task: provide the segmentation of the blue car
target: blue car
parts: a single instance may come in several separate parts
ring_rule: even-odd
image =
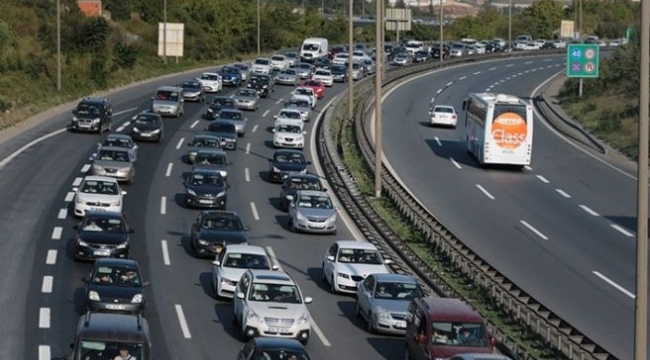
[[[230,86],[239,87],[242,81],[242,76],[238,68],[231,66],[225,66],[221,68],[219,74],[221,75],[223,84],[225,86]]]

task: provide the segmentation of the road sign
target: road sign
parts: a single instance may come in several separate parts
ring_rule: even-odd
[[[599,75],[599,48],[598,44],[569,44],[567,51],[567,70],[566,77],[585,78],[597,78]]]

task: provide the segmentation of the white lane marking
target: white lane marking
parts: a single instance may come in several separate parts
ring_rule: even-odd
[[[185,141],[184,137],[183,139],[182,137],[178,142],[176,148],[177,150],[181,148],[181,147]]]
[[[123,126],[121,126],[117,128],[116,131],[117,132],[121,132],[123,131],[125,127]]]
[[[268,114],[270,110],[266,110],[262,115],[262,117],[266,117]]]
[[[549,58],[548,59],[544,59],[541,61],[547,62],[555,60],[553,59]]]
[[[245,168],[245,180],[246,182],[250,182],[250,175],[249,168]]]
[[[477,75],[481,74],[481,71],[476,71],[478,72],[474,72],[473,75]]]
[[[53,231],[50,239],[57,240],[61,239],[63,228],[58,226],[53,228]]]
[[[447,83],[446,86],[447,87],[451,86],[453,83],[453,81],[451,81]]]
[[[499,85],[499,82],[498,81],[496,82],[491,86],[495,86]]]
[[[534,62],[532,61],[528,61],[524,62],[524,64],[530,64]]]
[[[173,166],[173,164],[174,163],[170,162],[167,167],[165,175],[167,177],[169,177],[171,174]]]
[[[624,235],[628,237],[632,237],[635,235],[620,226],[616,224],[611,224],[611,227],[620,232]]]
[[[252,130],[252,132],[256,132],[257,128],[258,130],[258,125],[255,125]]]
[[[599,272],[597,271],[592,271],[592,273],[615,288],[623,293],[629,297],[633,299],[635,299],[635,294],[627,290],[610,279]]]
[[[163,239],[161,242],[162,252],[164,265],[168,266],[172,263],[170,263],[170,258],[168,248],[167,241]]]
[[[180,304],[175,304],[175,308],[176,312],[181,328],[184,338],[189,339],[191,338],[191,334],[182,308]]]
[[[46,307],[41,307],[39,313],[39,328],[44,329],[49,329],[50,327],[50,321],[51,309]]]
[[[450,161],[453,163],[456,168],[461,169],[462,167],[455,161],[456,160],[450,157]]]
[[[80,171],[81,173],[85,173],[90,169],[91,165],[90,164],[87,164],[83,165]]]
[[[560,189],[556,189],[556,193],[557,192],[561,195],[566,198],[571,198],[571,195],[570,195],[564,191]]]
[[[38,354],[39,352],[38,360],[51,360],[52,358],[51,353],[51,349],[49,345],[39,345],[38,348]]]
[[[255,220],[258,221],[260,220],[258,212],[256,206],[254,202],[251,202],[250,204],[252,213]]]
[[[247,143],[246,148],[246,154],[249,154],[250,152],[251,147],[251,143]]]
[[[311,322],[312,330],[314,331],[323,344],[325,346],[330,348],[331,344],[324,334],[320,328],[316,323],[312,317]]]
[[[58,213],[57,218],[60,219],[65,219],[67,216],[67,209],[65,208],[61,208]]]
[[[516,75],[521,76],[524,74],[521,72],[520,72]]]
[[[440,94],[443,90],[442,89],[438,89],[437,92],[437,94]]]
[[[266,250],[271,260],[272,264],[276,265],[277,266],[279,271],[283,271],[279,261],[271,246],[265,246]]]
[[[34,140],[23,146],[11,154],[0,162],[0,170],[3,168],[11,161],[20,154],[34,145],[47,139],[54,136],[67,131],[67,129],[65,128],[50,133],[40,137]]]
[[[467,76],[463,76],[458,79],[459,80],[463,80],[467,78]]]
[[[436,142],[438,146],[442,146],[442,144],[439,138],[437,137],[438,136],[434,137],[434,139]]]
[[[54,249],[49,249],[51,250],[48,250],[46,258],[46,264],[49,265],[55,265],[56,263],[57,255],[58,251]]]
[[[75,196],[75,192],[68,192],[64,200],[65,202],[69,202],[73,201]]]
[[[43,278],[41,292],[44,293],[52,293],[53,283],[53,276],[44,276]]]
[[[600,216],[597,212],[591,209],[585,205],[579,205],[579,207],[591,215],[596,217]]]
[[[545,176],[540,175],[536,175],[537,178],[544,183],[548,184],[549,183],[551,182],[544,177]]]
[[[491,71],[495,70],[498,68],[496,67],[492,67],[487,70]]]
[[[538,236],[544,240],[548,240],[548,237],[546,236],[538,230],[536,229],[531,225],[525,221],[521,219],[520,223],[526,227]]]
[[[533,168],[527,165],[523,167],[528,171],[532,171],[533,169]]]
[[[72,186],[74,186],[75,187],[80,185],[80,184],[83,180],[83,178],[81,177],[76,177],[73,181]]]
[[[128,127],[131,123],[131,122],[127,120],[127,121],[122,124],[122,127]]]
[[[281,104],[279,103],[283,102],[283,98],[280,98],[277,102],[276,100],[276,104]]]
[[[166,203],[167,199],[166,196],[162,196],[161,198],[160,207],[160,211],[161,215],[165,215],[166,213]]]
[[[486,189],[479,184],[476,184],[476,187],[488,197],[489,199],[494,200],[495,198],[494,196],[489,193]]]
[[[196,127],[196,125],[198,125],[200,121],[199,120],[195,120],[190,127],[192,129]]]

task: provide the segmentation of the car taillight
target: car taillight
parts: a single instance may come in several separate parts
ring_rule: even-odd
[[[458,117],[455,115],[456,114],[452,115],[452,119],[456,119]]]

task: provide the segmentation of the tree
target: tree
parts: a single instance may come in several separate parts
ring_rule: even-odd
[[[528,25],[530,35],[536,38],[552,38],[554,33],[560,26],[561,20],[562,20],[563,10],[560,4],[554,0],[539,0],[523,11],[523,22]]]

